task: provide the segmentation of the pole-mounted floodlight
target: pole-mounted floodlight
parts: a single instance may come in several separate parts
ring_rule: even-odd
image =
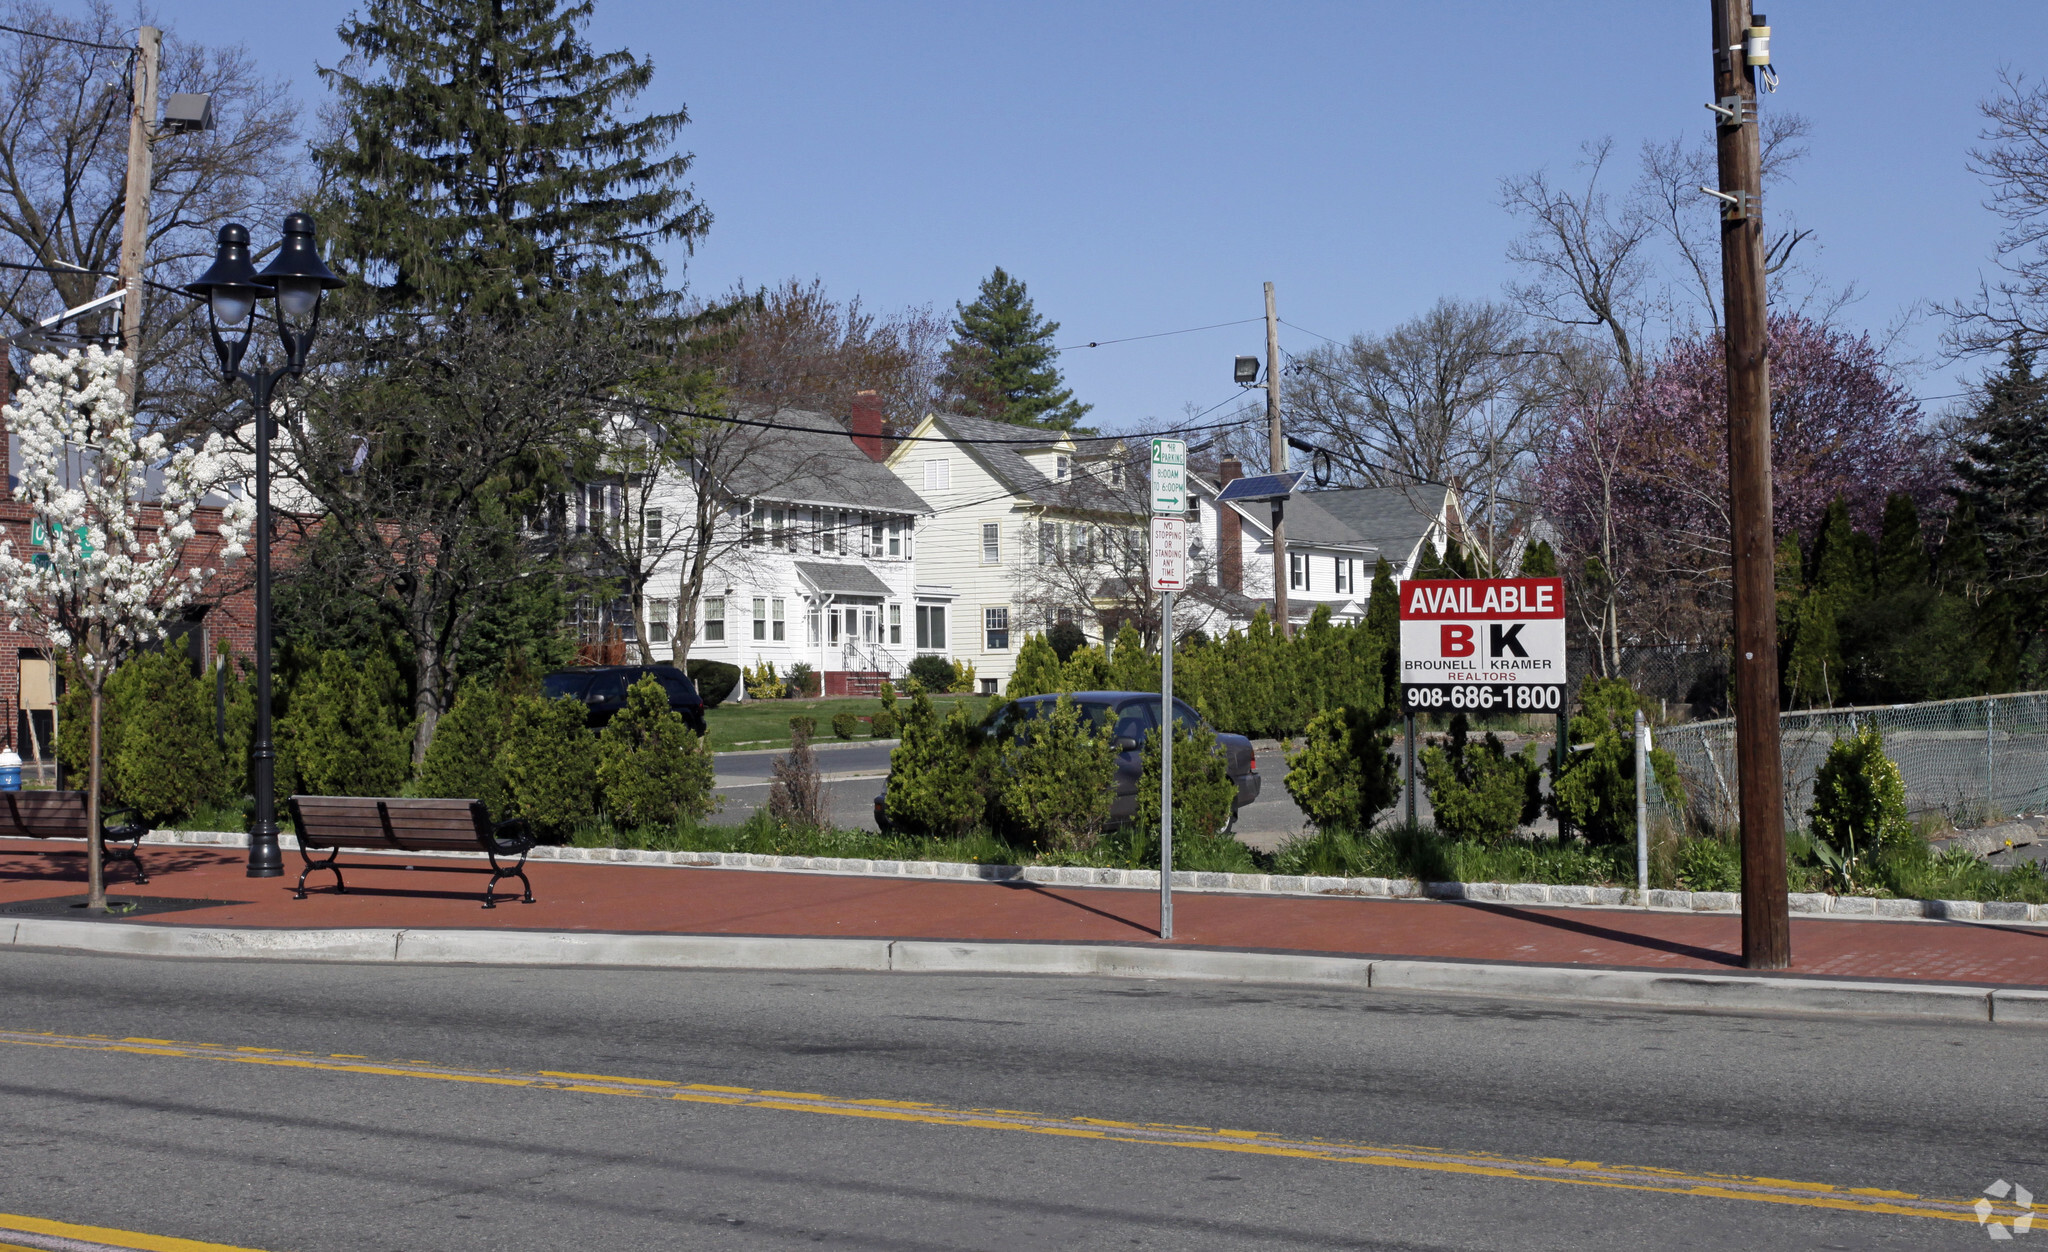
[[[247,874],[252,877],[273,877],[283,873],[275,810],[274,761],[271,720],[271,656],[270,443],[273,436],[270,399],[276,382],[286,374],[301,374],[317,328],[322,296],[345,282],[326,267],[317,253],[314,219],[306,213],[286,216],[280,250],[261,273],[252,266],[249,230],[237,222],[221,227],[213,266],[185,289],[206,302],[213,342],[226,380],[246,377],[255,402],[256,552],[256,732],[252,760],[255,813],[250,836]],[[277,322],[286,360],[279,367],[242,374],[240,366],[253,330],[256,303],[266,295],[275,297]]]
[[[1234,380],[1238,385],[1247,387],[1256,385],[1259,374],[1259,359],[1255,356],[1240,355],[1235,358]]]

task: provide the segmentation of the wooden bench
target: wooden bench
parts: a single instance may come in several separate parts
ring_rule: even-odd
[[[86,793],[82,791],[0,791],[6,802],[0,808],[0,836],[33,839],[87,839],[89,830]],[[138,885],[150,880],[134,849],[149,828],[132,809],[102,807],[101,829],[106,861],[123,860],[133,864]],[[129,820],[110,822],[116,816],[124,816]]]
[[[495,908],[495,886],[500,880],[517,877],[524,887],[523,902],[533,903],[531,887],[522,867],[535,842],[522,819],[492,824],[481,801],[462,799],[419,799],[318,796],[292,796],[289,805],[305,867],[299,879],[295,898],[307,898],[306,877],[316,870],[328,870],[335,874],[337,894],[346,891],[337,858],[341,850],[378,850],[430,853],[483,850],[493,872],[484,894],[484,908]],[[315,860],[313,851],[327,851],[325,859]],[[507,867],[500,859],[518,858]]]

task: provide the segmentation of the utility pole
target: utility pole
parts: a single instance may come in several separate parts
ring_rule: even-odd
[[[148,205],[153,172],[153,144],[157,113],[162,32],[155,27],[140,27],[132,90],[124,211],[118,278],[126,293],[121,316],[121,344],[132,362],[122,386],[132,414],[140,380],[144,293],[143,275],[148,225]]]
[[[1783,817],[1774,570],[1770,397],[1766,348],[1766,294],[1756,82],[1749,31],[1762,22],[1751,15],[1751,0],[1713,0],[1714,81],[1723,271],[1733,573],[1734,657],[1744,965],[1753,969],[1786,969],[1791,963]]]
[[[1288,470],[1288,451],[1281,425],[1281,386],[1279,341],[1274,286],[1270,281],[1264,284],[1267,355],[1267,413],[1269,429],[1270,473],[1282,473]],[[1288,564],[1284,535],[1284,498],[1275,498],[1272,503],[1272,529],[1275,626],[1282,639],[1289,635],[1288,586]]]

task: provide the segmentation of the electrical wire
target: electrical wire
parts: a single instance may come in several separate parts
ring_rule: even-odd
[[[87,48],[127,54],[135,52],[134,48],[117,45],[107,45],[42,31],[37,31],[0,24],[0,31],[61,42]]]
[[[771,430],[787,430],[811,433],[835,433],[831,428],[745,418],[665,406],[622,396],[600,396],[591,398],[599,403],[620,404],[640,411]],[[931,442],[985,446],[1012,445],[1044,447],[1064,437],[1076,443],[1120,441],[1138,437],[1134,434],[1075,435],[1067,432],[1047,430],[1043,437],[1016,439],[957,437],[948,435],[893,435],[884,437],[894,443]],[[1263,418],[1243,418],[1201,426],[1191,425],[1193,421],[1231,401],[1234,396],[1196,415],[1189,423],[1177,424],[1163,428],[1176,433],[1192,433],[1242,426]]]
[[[1103,341],[1094,341],[1056,349],[1056,351],[1069,351],[1153,339],[1240,325],[1264,320],[1261,316],[1234,321],[1172,331],[1133,336]]]
[[[117,277],[114,275],[99,271],[94,271],[60,262],[56,266],[0,261],[0,268],[22,271],[83,274],[96,277]]]
[[[1343,347],[1342,343],[1300,325],[1281,319],[1277,319],[1281,324],[1310,335],[1334,346]]]

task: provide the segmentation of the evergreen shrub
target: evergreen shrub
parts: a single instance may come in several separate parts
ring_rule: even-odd
[[[1107,656],[1102,647],[1091,645],[1076,649],[1062,665],[1059,690],[1070,692],[1109,690],[1110,668]]]
[[[507,736],[498,753],[498,769],[508,793],[513,816],[522,817],[542,837],[560,837],[597,814],[596,756],[590,732],[586,728],[587,708],[572,696],[551,700],[524,695],[514,700]]]
[[[500,686],[474,678],[462,683],[453,707],[438,722],[419,772],[417,792],[426,797],[477,799],[495,819],[510,814],[510,796],[499,770],[499,753],[510,733],[513,697]]]
[[[899,729],[899,718],[893,706],[893,700],[885,700],[880,705],[876,713],[872,715],[870,722],[871,738],[884,739],[896,737]]]
[[[1085,634],[1078,625],[1070,621],[1061,621],[1052,626],[1046,633],[1046,639],[1054,651],[1059,662],[1063,665],[1070,660],[1074,652],[1087,645]]]
[[[1552,811],[1595,844],[1634,842],[1635,818],[1634,713],[1647,706],[1624,679],[1590,679],[1580,689],[1580,710],[1569,721],[1570,748],[1562,774],[1553,780]],[[1653,779],[1674,809],[1683,805],[1675,758],[1663,748],[1653,748],[1649,755]]]
[[[1398,790],[1398,765],[1388,749],[1392,737],[1384,732],[1379,720],[1360,710],[1340,707],[1317,714],[1307,725],[1302,746],[1288,754],[1285,786],[1297,805],[1319,829],[1338,827],[1361,833],[1371,828],[1380,811],[1394,804]]]
[[[1497,736],[1489,732],[1476,748],[1469,742],[1467,720],[1461,712],[1452,719],[1448,745],[1427,747],[1421,754],[1422,771],[1438,830],[1455,839],[1499,843],[1540,812],[1539,767],[1533,744],[1521,758],[1509,756]]]
[[[842,740],[851,740],[859,729],[859,718],[853,712],[839,712],[833,716],[831,723],[835,736]]]
[[[1095,846],[1110,816],[1118,754],[1111,727],[1094,728],[1068,695],[1060,695],[1050,715],[1028,720],[998,750],[993,772],[998,807],[1015,833],[1044,847],[1062,851],[1087,851]]]
[[[725,662],[693,658],[687,661],[684,668],[686,675],[694,682],[707,709],[716,707],[729,697],[741,678],[740,667]]]
[[[293,685],[284,714],[276,723],[277,754],[275,775],[280,803],[292,794],[323,795],[397,796],[411,774],[411,724],[396,706],[400,685],[395,665],[381,650],[361,658],[339,649],[319,652]]]
[[[816,718],[811,716],[794,716],[788,719],[788,724],[793,736],[800,734],[807,739],[814,737],[816,730]]]
[[[615,825],[627,827],[673,823],[688,818],[699,818],[712,811],[713,760],[702,739],[670,708],[665,689],[649,674],[629,688],[626,707],[615,714],[600,735],[596,779],[605,812]]]
[[[182,818],[205,804],[230,797],[231,775],[217,735],[212,682],[195,678],[183,656],[147,651],[128,658],[107,680],[102,711],[102,795],[108,804],[135,808],[151,824]],[[58,752],[81,785],[90,764],[90,701],[82,683],[71,682],[61,699]]]
[[[1814,838],[1838,858],[1845,883],[1878,856],[1907,849],[1919,842],[1907,812],[1902,774],[1884,750],[1882,736],[1876,726],[1866,723],[1853,734],[1836,740],[1816,774],[1813,803],[1809,811]]]
[[[911,699],[903,717],[900,741],[892,751],[884,803],[891,821],[917,833],[943,838],[956,837],[982,821],[986,814],[980,732],[963,707],[955,707],[943,721],[921,686],[913,683]]]
[[[1026,639],[1019,650],[1015,668],[1003,694],[1012,699],[1051,693],[1061,689],[1061,663],[1055,651],[1043,635],[1033,634]]]
[[[814,698],[819,694],[820,677],[807,662],[796,662],[792,666],[785,684],[785,695],[790,698]]]
[[[1191,733],[1176,719],[1172,719],[1174,765],[1173,792],[1175,837],[1184,832],[1195,838],[1212,838],[1224,832],[1231,822],[1237,790],[1228,774],[1227,759],[1212,730],[1203,724]],[[1157,728],[1146,733],[1132,825],[1137,832],[1157,832],[1160,823],[1163,762],[1162,737]]]
[[[919,655],[909,665],[908,670],[910,678],[923,686],[926,691],[937,694],[951,690],[957,676],[954,665],[944,657],[933,655]]]

